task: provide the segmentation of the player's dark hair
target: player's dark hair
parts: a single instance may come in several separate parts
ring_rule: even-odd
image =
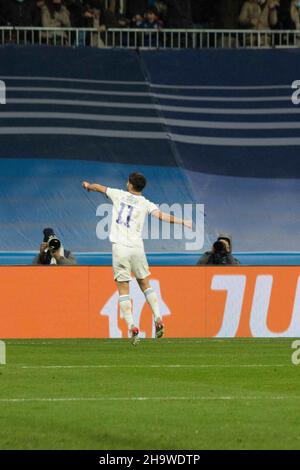
[[[143,174],[135,172],[136,173],[131,173],[129,176],[129,182],[132,184],[134,191],[138,192],[142,192],[142,191],[145,187],[147,182],[145,177]]]

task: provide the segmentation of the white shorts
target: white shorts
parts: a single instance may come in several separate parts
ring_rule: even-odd
[[[113,265],[114,279],[121,282],[124,281],[131,281],[131,274],[132,272],[137,279],[144,279],[150,275],[149,267],[145,253],[143,248],[129,247],[114,243],[112,245],[112,253]]]

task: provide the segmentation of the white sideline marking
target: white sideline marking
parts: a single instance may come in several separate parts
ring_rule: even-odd
[[[50,365],[23,365],[18,367],[25,369],[57,369],[90,368],[126,368],[166,368],[228,368],[234,368],[239,367],[243,368],[272,367],[283,367],[292,366],[292,364],[287,364],[194,364],[184,364],[150,365],[152,364],[146,365],[102,365]]]
[[[97,402],[120,401],[203,401],[220,401],[241,400],[245,401],[250,400],[286,400],[293,399],[297,400],[300,399],[300,395],[298,396],[198,396],[162,397],[66,397],[56,398],[52,397],[42,398],[0,398],[0,403],[13,403],[20,402],[24,403],[29,402],[79,402],[84,401]]]
[[[242,338],[238,337],[228,338],[219,338],[213,337],[211,338],[190,338],[186,339],[180,338],[166,338],[160,341],[160,345],[173,344],[203,344],[212,343],[216,345],[222,343],[248,343],[271,344],[276,342],[276,346],[279,344],[286,345],[288,341],[293,338],[284,338],[280,337],[276,338]],[[52,345],[60,346],[62,345],[71,346],[82,344],[86,346],[114,345],[120,342],[125,344],[127,339],[125,338],[120,339],[108,338],[87,339],[83,338],[79,339],[70,338],[68,339],[40,340],[24,339],[6,340],[6,344],[10,344],[15,346],[26,345]],[[148,343],[155,342],[155,339],[148,338],[142,341]]]

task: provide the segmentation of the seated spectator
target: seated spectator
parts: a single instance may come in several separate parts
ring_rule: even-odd
[[[83,17],[83,14],[85,6],[85,1],[83,0],[69,0],[64,3],[69,11],[70,15],[70,20],[72,27],[79,28],[83,27],[82,21]]]
[[[106,26],[102,22],[102,11],[100,8],[101,5],[98,4],[99,8],[95,8],[93,2],[87,2],[85,6],[83,14],[83,27],[88,28],[92,28],[97,29],[97,32],[91,33],[89,38],[88,45],[95,47],[104,47],[104,42],[100,34],[106,32]]]
[[[239,17],[240,25],[249,29],[258,30],[269,30],[277,25],[278,21],[278,16],[277,9],[279,6],[279,0],[246,0],[242,7]],[[246,46],[258,46],[262,47],[271,46],[271,37],[267,34],[263,34],[261,35],[247,35],[246,40]]]
[[[31,0],[7,0],[3,6],[3,15],[8,26],[18,26],[22,27],[31,26],[36,26],[38,22],[38,12],[35,3]]]
[[[272,27],[275,27],[278,21],[277,9],[279,6],[279,0],[246,0],[242,6],[241,11],[239,17],[239,22],[241,26],[256,30],[268,30]]]
[[[163,23],[159,16],[159,15],[155,7],[153,8],[149,8],[146,12],[144,16],[144,18],[141,22],[139,26],[140,28],[149,29],[160,29],[163,27]]]
[[[292,0],[290,6],[290,15],[293,26],[296,30],[299,30],[300,28],[300,1],[298,0]]]
[[[165,17],[166,17],[167,7],[164,0],[133,0],[128,4],[127,11],[127,15],[131,20],[131,27],[139,27],[139,24],[143,21],[144,17],[144,12],[149,10],[155,9],[161,21],[164,23]]]
[[[220,234],[217,239],[217,240],[213,245],[211,251],[206,252],[202,255],[197,264],[198,266],[203,265],[240,265],[239,261],[233,257],[232,252],[232,237],[227,234]]]
[[[102,0],[89,0],[88,3],[90,3],[96,10],[100,12],[101,24],[108,28],[118,28],[124,26],[123,21],[124,17],[123,17],[117,12],[116,3],[108,2],[108,8],[106,8],[106,3]],[[126,22],[125,26],[129,23]]]
[[[80,28],[93,28],[97,30],[97,32],[85,35],[81,33],[79,35],[79,42],[84,45],[88,45],[96,47],[104,47],[105,33],[108,28],[117,28],[125,26],[129,23],[127,21],[125,25],[122,22],[122,18],[118,18],[110,9],[106,9],[104,0],[68,0],[68,8],[70,12],[71,23],[73,27]]]
[[[130,26],[133,28],[140,28],[142,23],[143,23],[144,19],[145,19],[144,16],[138,13],[139,14],[134,15],[131,21]]]
[[[115,14],[109,9],[102,9],[101,12],[101,23],[107,28],[118,28],[127,27],[129,26],[129,22],[126,17],[121,15]]]
[[[158,30],[163,27],[163,23],[158,14],[157,10],[154,8],[148,8],[145,14],[143,19],[137,27],[143,29],[154,29]],[[141,38],[141,47],[159,47],[159,38],[157,34],[148,33],[144,34]]]
[[[70,16],[69,10],[63,5],[62,0],[47,0],[42,6],[41,10],[41,14],[42,26],[45,28],[56,28],[71,27]],[[59,42],[63,43],[67,40],[67,35],[65,31],[61,31],[60,33],[55,32],[51,32],[45,33],[50,39],[54,38]]]
[[[163,23],[156,9],[157,8],[148,8],[146,12],[143,17],[141,15],[137,15],[132,19],[131,26],[134,28],[154,30],[159,30],[163,27]],[[140,46],[145,47],[159,47],[159,38],[157,34],[153,34],[149,32],[150,33],[145,33],[141,34],[138,38]]]

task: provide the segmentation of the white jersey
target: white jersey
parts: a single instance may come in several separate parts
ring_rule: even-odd
[[[110,234],[110,242],[132,247],[139,247],[143,248],[143,242],[142,235],[145,217],[159,208],[156,205],[148,200],[143,195],[135,195],[129,192],[117,189],[107,188],[106,194],[111,200],[113,204],[113,210]]]

